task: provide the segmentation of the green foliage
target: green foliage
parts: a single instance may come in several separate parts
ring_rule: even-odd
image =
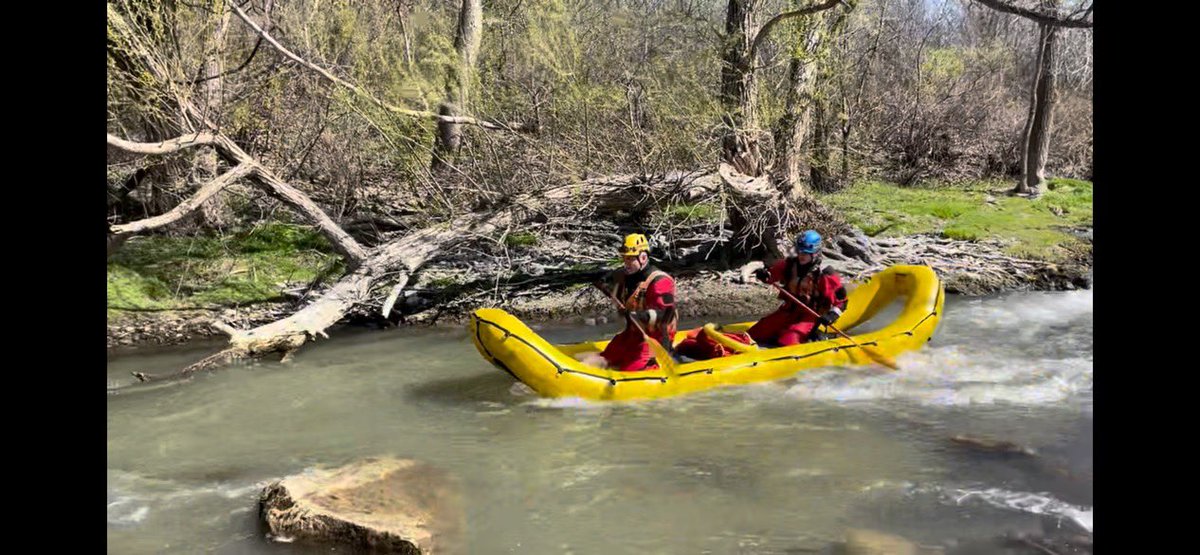
[[[534,245],[538,243],[538,238],[534,233],[528,232],[517,232],[505,235],[505,244],[511,247],[524,247]]]
[[[959,79],[964,73],[966,66],[964,62],[964,53],[962,49],[955,47],[939,48],[931,49],[926,55],[922,64],[922,72],[926,78],[934,82],[946,82]]]
[[[697,204],[691,204],[684,203],[672,205],[665,209],[662,214],[668,222],[681,224],[699,222],[713,222],[720,221],[722,217],[721,209],[717,205],[705,203]]]

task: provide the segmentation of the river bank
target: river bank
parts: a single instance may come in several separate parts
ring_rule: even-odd
[[[1011,257],[1002,253],[1003,243],[988,241],[958,241],[924,235],[874,240],[879,253],[874,264],[828,252],[825,260],[852,283],[862,281],[889,264],[930,264],[941,276],[949,294],[981,296],[1013,291],[1058,291],[1090,288],[1092,283],[1090,251],[1071,261],[1056,263]],[[612,317],[609,302],[592,289],[578,282],[523,296],[501,294],[500,298],[481,292],[438,303],[438,289],[414,288],[396,304],[396,312],[386,323],[380,318],[362,313],[351,319],[352,323],[378,325],[458,325],[475,308],[497,305],[530,322],[572,320],[584,325]],[[303,299],[218,308],[170,310],[122,311],[114,317],[111,310],[107,328],[107,345],[110,350],[150,345],[175,345],[222,334],[209,325],[217,319],[239,329],[247,329],[284,317],[303,305]],[[675,271],[681,315],[685,317],[745,315],[773,310],[778,302],[772,291],[748,278],[756,262],[731,270],[681,268]]]
[[[852,231],[826,241],[825,261],[853,284],[893,264],[926,264],[936,269],[950,294],[980,296],[1015,291],[1060,291],[1092,287],[1092,183],[1052,178],[1043,197],[1033,200],[1003,194],[1007,184],[996,182],[930,183],[908,186],[865,181],[820,199],[844,216]],[[344,272],[344,265],[314,229],[280,222],[268,222],[220,237],[138,237],[109,260],[107,345],[110,350],[149,345],[172,345],[223,334],[211,326],[214,320],[244,330],[282,318],[313,301]],[[379,315],[390,291],[377,290],[342,322],[372,325],[457,325],[476,307],[499,306],[528,321],[610,319],[610,304],[588,286],[590,273],[617,265],[611,249],[625,232],[640,230],[609,221],[534,224],[506,233],[497,244],[483,244],[437,259],[411,277],[386,320]],[[676,278],[682,316],[744,315],[768,311],[775,306],[775,295],[746,279],[754,266],[725,260],[721,251],[731,238],[717,207],[700,204],[672,207],[648,218],[656,263]]]

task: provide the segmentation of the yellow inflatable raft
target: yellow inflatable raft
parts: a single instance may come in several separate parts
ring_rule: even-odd
[[[820,367],[871,364],[873,360],[845,338],[838,336],[828,340],[768,349],[741,345],[726,338],[722,343],[738,352],[724,357],[680,363],[660,364],[659,368],[634,372],[624,372],[594,367],[575,360],[578,353],[603,350],[609,340],[561,345],[551,345],[518,319],[500,309],[486,308],[475,311],[468,323],[468,329],[475,345],[484,358],[544,396],[618,401],[667,397],[721,386],[781,379],[805,369]],[[926,266],[901,266],[887,268],[850,292],[847,309],[836,324],[861,345],[890,356],[919,348],[931,338],[939,322],[944,302],[944,287],[933,270]],[[854,336],[852,330],[866,322],[895,300],[903,300],[902,310],[891,323],[875,331]],[[740,332],[750,329],[754,321],[722,326],[721,331]],[[704,331],[718,342],[725,338],[710,326]],[[688,329],[676,333],[675,342],[684,339]]]

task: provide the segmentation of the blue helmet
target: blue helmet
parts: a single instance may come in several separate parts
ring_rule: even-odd
[[[822,237],[816,230],[806,230],[795,239],[795,248],[797,253],[809,254],[812,255],[818,253],[821,249],[821,245]]]

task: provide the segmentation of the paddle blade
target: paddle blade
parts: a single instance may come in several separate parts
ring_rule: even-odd
[[[661,368],[673,377],[676,375],[675,368],[675,363],[673,358],[667,350],[656,340],[646,335],[645,337],[656,360]]]
[[[874,361],[893,370],[899,370],[899,366],[892,358],[869,347],[863,346],[862,351]]]

